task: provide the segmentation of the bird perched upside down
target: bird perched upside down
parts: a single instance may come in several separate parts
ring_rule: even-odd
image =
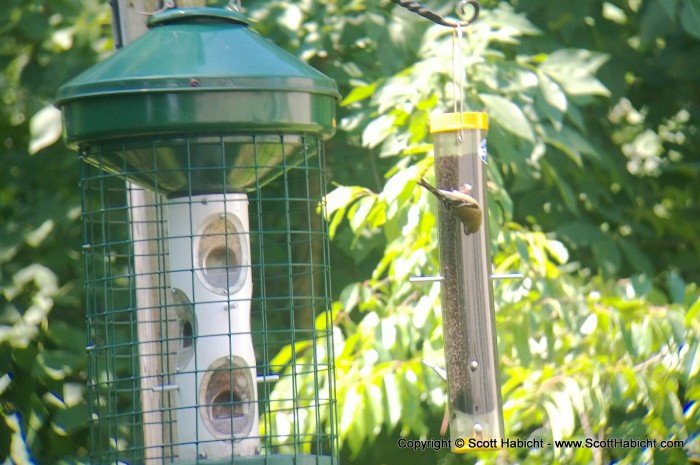
[[[457,190],[450,191],[437,188],[429,184],[423,178],[417,183],[425,188],[438,198],[452,214],[462,222],[465,235],[469,235],[476,232],[480,227],[482,220],[482,212],[481,207],[477,200],[470,196],[471,186],[467,184],[463,185]]]

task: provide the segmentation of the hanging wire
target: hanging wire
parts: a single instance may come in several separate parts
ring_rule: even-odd
[[[391,0],[392,2],[440,25],[454,28],[461,27],[465,27],[472,23],[478,16],[480,11],[480,5],[478,0],[462,0],[457,4],[456,11],[458,16],[466,18],[461,21],[457,21],[453,19],[446,18],[434,12],[419,2],[407,0]],[[472,11],[471,16],[466,15],[466,5],[471,5]]]
[[[452,43],[453,47],[452,54],[452,64],[453,68],[452,73],[454,93],[453,98],[453,113],[460,114],[464,112],[464,75],[463,50],[461,42],[463,38],[463,28],[468,26],[478,17],[480,10],[480,5],[478,0],[462,0],[457,4],[456,9],[457,15],[462,18],[467,18],[457,21],[449,18],[445,18],[430,10],[425,6],[415,1],[403,0],[391,0],[392,2],[440,25],[453,28]],[[463,128],[456,134],[459,142],[463,142]],[[468,4],[472,10],[471,16],[466,15],[466,8]]]
[[[453,67],[453,85],[454,89],[453,102],[453,112],[461,115],[464,111],[464,85],[465,87],[464,76],[463,51],[462,46],[463,30],[461,24],[453,29],[452,39],[453,51],[452,61]],[[458,141],[462,143],[463,137],[463,128],[460,127],[457,137]]]
[[[454,28],[452,36],[452,59],[453,71],[452,69],[454,90],[453,101],[453,111],[456,113],[461,113],[463,109],[463,90],[464,78],[462,70],[463,68],[463,63],[461,49],[462,29],[461,25]]]

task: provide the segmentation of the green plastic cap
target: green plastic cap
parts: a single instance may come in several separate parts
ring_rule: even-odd
[[[151,18],[148,32],[104,61],[95,65],[60,88],[56,104],[63,110],[65,140],[72,145],[88,145],[105,140],[160,136],[187,136],[193,134],[298,134],[329,138],[335,131],[335,109],[339,94],[334,81],[249,29],[245,17],[235,11],[217,8],[188,8],[168,10]]]

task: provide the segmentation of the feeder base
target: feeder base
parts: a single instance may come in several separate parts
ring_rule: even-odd
[[[330,465],[337,464],[337,460],[329,456],[299,455],[275,454],[266,456],[262,455],[246,457],[237,456],[234,458],[203,460],[188,462],[183,462],[178,465],[272,465]]]

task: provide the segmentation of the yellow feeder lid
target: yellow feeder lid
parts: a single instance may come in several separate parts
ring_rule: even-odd
[[[488,115],[484,112],[465,112],[463,113],[449,113],[437,115],[430,118],[430,133],[447,132],[463,129],[473,129],[488,130]]]

